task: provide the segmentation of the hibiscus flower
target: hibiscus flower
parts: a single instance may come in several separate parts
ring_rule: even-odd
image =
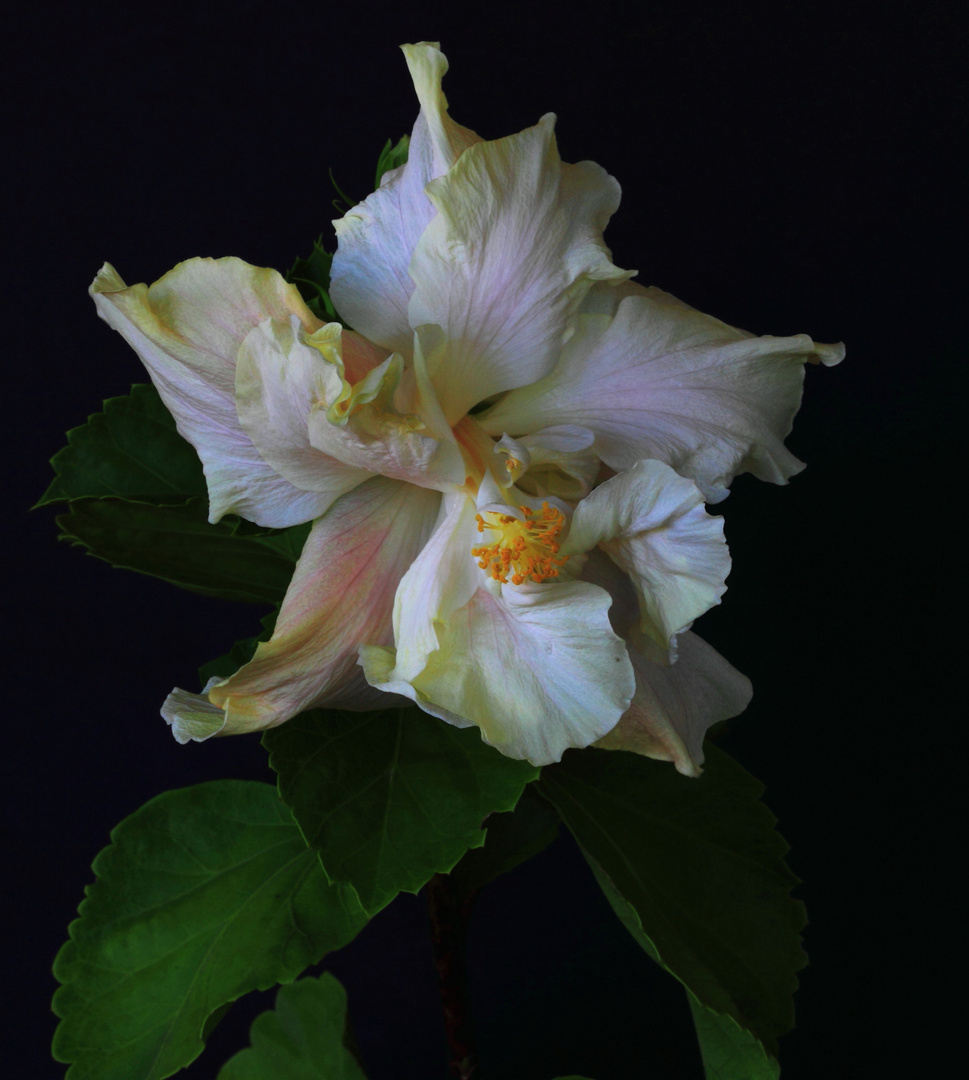
[[[212,522],[233,513],[270,528],[314,522],[272,633],[246,666],[195,694],[175,689],[162,710],[179,741],[272,727],[313,706],[372,709],[406,698],[450,724],[479,727],[483,739],[509,756],[545,765],[569,747],[621,747],[673,762],[682,773],[698,774],[706,727],[745,708],[749,682],[688,629],[694,620],[721,599],[730,565],[720,519],[705,512],[740,471],[781,483],[803,466],[782,446],[800,399],[804,362],[837,363],[844,351],[805,337],[755,337],[704,315],[614,266],[601,235],[619,200],[619,184],[597,164],[560,161],[550,114],[519,134],[488,142],[450,120],[440,84],[448,64],[435,43],[403,47],[420,104],[406,165],[385,175],[379,189],[339,220],[330,295],[346,324],[320,322],[280,274],[233,259],[189,259],[152,285],[127,286],[107,264],[90,289],[101,315],[131,343],[205,469]]]

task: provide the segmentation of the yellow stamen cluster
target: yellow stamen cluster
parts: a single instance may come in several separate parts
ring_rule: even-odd
[[[565,516],[556,508],[544,502],[539,517],[529,507],[519,507],[525,520],[495,511],[487,511],[477,515],[478,532],[490,531],[497,534],[497,540],[493,544],[472,548],[471,554],[477,558],[479,567],[489,572],[492,578],[504,584],[512,583],[518,586],[528,580],[538,583],[557,576],[567,557],[557,557],[560,545],[557,539],[565,523]]]

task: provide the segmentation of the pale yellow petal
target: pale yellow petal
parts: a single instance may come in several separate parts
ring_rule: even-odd
[[[164,403],[173,414],[180,434],[194,446],[202,462],[209,493],[211,522],[231,512],[266,526],[284,527],[313,519],[328,505],[328,496],[293,485],[262,458],[240,423],[235,400],[236,366],[239,350],[249,333],[268,319],[288,326],[292,315],[310,332],[321,325],[304,304],[295,287],[286,283],[276,271],[255,267],[236,259],[194,259],[180,264],[149,288],[143,284],[127,287],[111,266],[106,264],[90,288],[99,313],[137,351]]]

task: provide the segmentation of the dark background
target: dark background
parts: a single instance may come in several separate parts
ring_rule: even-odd
[[[7,196],[4,301],[8,535],[18,543],[6,561],[5,800],[2,819],[9,905],[3,917],[8,1062],[19,1077],[63,1076],[49,1059],[51,964],[112,825],[162,790],[220,777],[271,778],[256,737],[177,747],[157,712],[172,685],[195,686],[195,668],[253,630],[261,610],[196,597],[58,546],[51,510],[26,512],[51,479],[47,460],[64,442],[64,432],[144,376],[133,352],[97,318],[85,289],[105,258],[130,282],[152,281],[187,256],[232,254],[283,271],[331,226],[329,167],[346,191],[364,197],[383,141],[409,131],[418,110],[398,43],[439,38],[452,65],[445,85],[454,118],[492,139],[556,111],[563,159],[599,161],[623,184],[623,203],[607,234],[617,263],[726,321],[756,332],[847,341],[848,359],[839,369],[809,371],[804,406],[788,444],[809,466],[785,489],[741,478],[724,507],[735,566],[724,602],[697,629],[754,681],[755,701],[720,742],[766,784],[810,917],[796,1031],[781,1042],[785,1080],[938,1074],[965,1012],[958,991],[956,871],[966,847],[954,838],[964,790],[963,708],[951,698],[966,663],[954,637],[962,622],[963,544],[956,545],[964,422],[963,198],[954,167],[964,118],[965,28],[944,3],[831,6],[590,3],[569,17],[561,6],[395,6],[239,2],[190,8],[35,4],[6,26]],[[603,1080],[701,1078],[686,1002],[677,984],[653,971],[607,910],[573,845],[566,840],[486,891],[476,914],[471,950],[484,1080],[542,1080],[573,1071]],[[344,981],[369,1080],[444,1077],[444,1050],[422,901],[404,895],[328,966]],[[205,1080],[247,1039],[248,1022],[272,997],[260,994],[235,1006],[189,1075]]]

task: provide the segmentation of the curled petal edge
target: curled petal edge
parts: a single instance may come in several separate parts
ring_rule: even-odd
[[[670,667],[660,650],[644,639],[634,640],[628,647],[636,678],[636,690],[630,706],[613,729],[594,744],[598,749],[625,750],[658,760],[671,762],[682,775],[695,778],[700,776],[704,759],[703,742],[706,731],[717,722],[740,715],[753,697],[750,681],[696,634],[685,632],[678,637],[678,661]]]

